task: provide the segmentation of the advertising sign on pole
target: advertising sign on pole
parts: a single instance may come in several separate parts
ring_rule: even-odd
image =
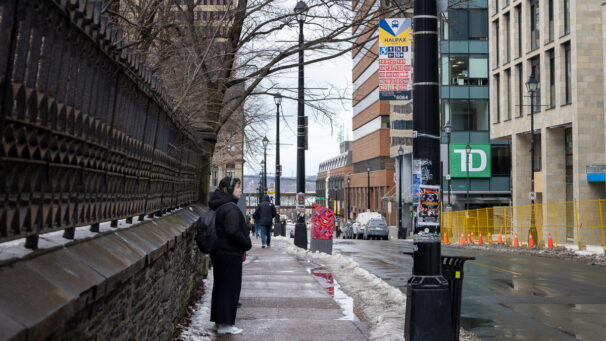
[[[470,144],[471,152],[468,157],[468,161],[469,165],[467,165],[466,144],[450,144],[450,176],[453,178],[462,178],[467,177],[467,169],[469,166],[469,177],[477,178],[484,177],[491,177],[491,144]]]
[[[418,226],[439,226],[440,222],[440,209],[439,205],[440,199],[440,190],[439,186],[420,185],[420,192],[419,203],[417,207],[417,220]]]
[[[388,18],[379,20],[379,94],[380,100],[411,100],[412,86],[411,40],[412,36],[411,31],[411,18]]]

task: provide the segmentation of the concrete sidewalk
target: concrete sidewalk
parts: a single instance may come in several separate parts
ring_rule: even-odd
[[[321,284],[324,279],[313,276],[307,269],[317,267],[312,263],[297,260],[295,256],[287,254],[277,241],[272,241],[272,248],[261,249],[260,240],[253,237],[253,248],[249,253],[243,268],[243,276],[241,298],[242,307],[238,310],[236,326],[245,330],[242,335],[217,336],[217,340],[366,340],[366,332],[364,324],[358,320],[341,320],[344,316],[342,309]]]

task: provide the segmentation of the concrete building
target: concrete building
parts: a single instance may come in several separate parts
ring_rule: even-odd
[[[352,172],[352,160],[351,141],[343,141],[340,145],[340,154],[334,157],[320,163],[316,181],[316,203],[323,205],[333,210],[337,216],[344,217],[350,212],[350,205],[346,202],[348,194],[347,187],[347,180]]]
[[[604,168],[596,178],[588,167],[606,165],[605,119],[606,55],[606,3],[602,0],[530,0],[492,0],[489,5],[490,31],[491,138],[511,141],[512,150],[512,184],[514,205],[529,204],[531,164],[530,145],[530,99],[525,84],[532,72],[539,81],[534,110],[535,161],[534,168],[537,203],[548,203],[606,198],[606,186],[604,180]],[[544,219],[557,218],[559,226],[567,226],[566,235],[570,241],[576,239],[574,207],[572,203],[558,213],[550,213],[548,205],[543,205],[540,212]]]
[[[445,132],[442,136],[442,148],[441,155],[444,178],[443,199],[445,209],[450,204],[453,210],[458,210],[497,206],[510,205],[510,145],[507,139],[497,140],[491,139],[490,131],[493,127],[490,123],[489,102],[489,17],[487,0],[463,1],[441,13],[440,32],[440,68],[442,127],[449,121],[452,127],[450,146]],[[467,155],[464,148],[469,144],[471,148],[469,159],[470,168],[466,166]],[[451,194],[449,191],[447,175],[451,176]]]

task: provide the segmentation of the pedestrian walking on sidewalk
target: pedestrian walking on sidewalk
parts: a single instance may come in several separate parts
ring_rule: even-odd
[[[217,236],[217,250],[211,254],[213,269],[214,280],[212,296],[210,320],[216,324],[218,334],[241,334],[243,330],[234,326],[242,283],[242,263],[246,251],[250,250],[252,246],[247,225],[244,216],[236,204],[242,192],[241,180],[237,178],[225,177],[221,181],[217,190],[212,193],[209,204],[210,208],[216,210],[216,219],[215,223]]]
[[[274,205],[270,201],[268,195],[264,195],[261,202],[257,208],[253,215],[255,222],[259,224],[261,232],[262,244],[262,248],[269,247],[271,242],[271,228],[273,221],[273,219],[276,215],[276,209]]]

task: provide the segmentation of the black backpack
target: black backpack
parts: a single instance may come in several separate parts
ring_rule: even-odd
[[[216,214],[218,210],[230,202],[221,205],[215,210],[209,209],[208,211],[201,215],[197,222],[195,241],[199,249],[202,253],[209,254],[213,253],[217,249],[218,245],[218,240],[215,223],[216,219]]]

